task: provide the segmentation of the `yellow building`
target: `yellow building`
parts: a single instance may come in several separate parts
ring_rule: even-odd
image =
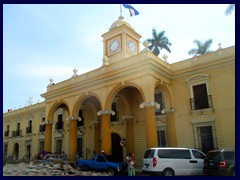
[[[99,68],[81,75],[74,74],[71,78],[55,84],[50,82],[46,92],[41,95],[46,101],[23,108],[5,113],[3,126],[4,140],[4,155],[10,157],[14,160],[23,159],[27,160],[35,154],[45,151],[60,153],[65,152],[71,161],[75,161],[75,155],[78,151],[81,157],[89,159],[94,150],[99,154],[103,149],[106,154],[111,154],[117,159],[123,162],[129,152],[134,152],[137,165],[142,165],[142,159],[146,148],[159,146],[164,147],[168,146],[175,147],[190,147],[199,149],[205,152],[211,149],[226,148],[235,148],[235,46],[222,49],[207,54],[171,64],[157,57],[146,47],[140,52],[140,36],[121,15],[111,26],[108,32],[102,35],[103,41],[103,65]]]

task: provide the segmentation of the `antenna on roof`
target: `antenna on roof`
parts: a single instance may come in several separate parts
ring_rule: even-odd
[[[122,7],[120,3],[120,16],[122,16]]]

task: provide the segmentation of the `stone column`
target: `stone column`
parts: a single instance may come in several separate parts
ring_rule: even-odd
[[[130,116],[125,118],[126,122],[126,141],[127,149],[127,153],[135,153],[135,147],[134,138],[133,117]]]
[[[112,153],[111,150],[111,127],[110,118],[110,114],[104,114],[103,116],[102,114],[101,130],[101,150],[104,150],[105,153],[110,155]]]
[[[167,132],[168,142],[168,146],[173,147],[177,147],[176,129],[175,128],[174,113],[172,112],[168,112],[166,116],[167,116]]]
[[[44,151],[51,152],[52,142],[52,127],[53,121],[48,120],[48,121],[45,122],[45,131],[44,136],[45,134],[44,145]]]
[[[112,154],[112,150],[111,147],[112,149],[111,136],[111,126],[110,117],[111,113],[112,115],[116,114],[114,112],[110,110],[111,111],[107,110],[102,110],[97,113],[99,116],[102,115],[101,124],[101,151],[102,149],[105,153],[106,154],[110,155]]]
[[[143,102],[140,106],[140,108],[145,108],[146,112],[145,111],[146,119],[146,144],[147,148],[156,147],[158,146],[157,135],[156,120],[155,111],[155,107],[159,108],[161,106],[158,103],[154,102]]]
[[[70,122],[69,123],[69,159],[71,162],[75,162],[76,160],[77,147],[77,123],[78,117],[70,117],[68,118]]]

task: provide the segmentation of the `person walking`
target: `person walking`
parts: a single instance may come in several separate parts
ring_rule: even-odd
[[[94,160],[96,156],[96,151],[94,149],[92,157],[93,161]]]
[[[134,154],[133,153],[129,153],[129,154],[126,159],[127,159],[128,169],[128,176],[135,176],[135,174],[134,162],[133,158]]]
[[[77,161],[80,157],[79,158],[79,153],[77,152],[75,157],[76,161],[77,163]]]

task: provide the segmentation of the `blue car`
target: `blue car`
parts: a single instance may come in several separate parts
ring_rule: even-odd
[[[126,170],[127,169],[127,165],[124,163],[119,162],[115,162],[112,160],[112,156],[108,155],[101,154],[97,154],[94,159],[90,160],[78,159],[77,162],[77,166],[81,168],[81,169],[85,171],[90,170],[99,171],[103,171],[107,172],[110,176],[113,176],[118,174],[121,172]]]

